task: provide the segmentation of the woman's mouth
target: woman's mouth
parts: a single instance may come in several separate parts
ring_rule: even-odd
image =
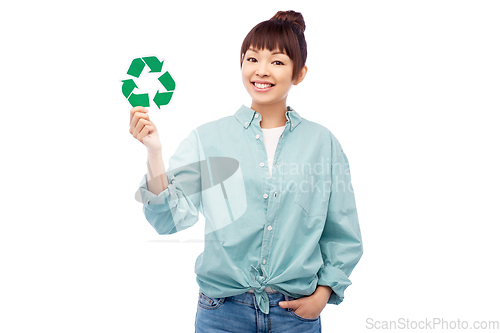
[[[254,88],[255,91],[260,92],[264,92],[269,91],[272,87],[276,86],[274,84],[266,83],[262,83],[252,82],[252,84]]]

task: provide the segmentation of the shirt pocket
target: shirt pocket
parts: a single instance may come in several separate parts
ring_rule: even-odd
[[[297,185],[295,199],[295,203],[299,205],[305,212],[307,216],[326,216],[328,208],[330,193],[330,182],[326,180],[325,174],[316,175],[308,172],[297,177]]]
[[[203,308],[206,309],[210,310],[214,310],[220,307],[224,302],[225,298],[213,298],[208,296],[203,293],[199,293],[198,305]]]

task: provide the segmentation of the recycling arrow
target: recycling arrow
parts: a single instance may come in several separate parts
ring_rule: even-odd
[[[137,88],[137,86],[133,80],[131,79],[127,79],[129,80],[123,80],[122,83],[123,81],[122,91],[125,97],[128,98],[132,92],[134,88]]]
[[[149,101],[149,97],[147,93],[145,94],[134,94],[132,93],[128,99],[132,106],[134,107],[139,106],[148,107],[150,106]]]
[[[143,68],[144,70],[145,65],[144,61],[140,58],[137,58],[132,61],[132,62],[127,73],[128,74],[130,75],[138,78],[142,72]]]
[[[142,58],[146,64],[150,69],[150,73],[155,72],[161,72],[163,62],[160,62],[157,58],[153,56],[154,57],[144,57]]]
[[[167,105],[170,101],[171,98],[173,94],[173,92],[158,93],[160,92],[158,90],[153,100],[159,109],[162,105]]]
[[[167,91],[173,91],[175,88],[175,83],[168,71],[166,72],[157,79],[160,81]]]
[[[164,61],[159,61],[156,56],[150,56],[146,57],[138,58],[133,59],[126,74],[139,78],[146,66],[150,69],[148,73],[161,73]],[[159,109],[170,102],[175,88],[175,82],[169,72],[166,71],[158,77],[158,80],[166,91],[162,92],[158,89],[153,99],[153,101]],[[122,93],[133,107],[139,106],[148,107],[150,106],[150,101],[148,93],[137,94],[133,93],[135,88],[139,89],[139,88],[133,79],[122,80]]]

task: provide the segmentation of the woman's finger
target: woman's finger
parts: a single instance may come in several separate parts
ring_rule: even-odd
[[[140,118],[137,123],[133,130],[133,136],[136,138],[138,138],[138,134],[143,130],[146,125],[150,125],[150,121],[146,119],[142,118]]]
[[[138,137],[137,137],[140,142],[144,144],[143,140],[144,138],[145,137],[151,133],[149,133],[151,130],[151,126],[149,125],[145,125],[142,130],[138,133]]]
[[[132,108],[130,112],[130,125],[132,122],[132,120],[134,116],[137,112],[141,112],[146,113],[149,111],[147,109],[141,106],[137,106],[137,107]]]
[[[136,113],[132,121],[132,123],[129,131],[130,131],[131,134],[133,134],[136,127],[137,127],[140,120],[143,119],[147,121],[149,121],[149,117],[148,115],[144,113],[139,112],[137,113]],[[143,127],[139,128],[142,129],[142,128]]]

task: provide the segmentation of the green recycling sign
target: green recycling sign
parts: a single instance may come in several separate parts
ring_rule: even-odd
[[[158,82],[161,86],[161,91],[158,88],[153,98],[153,94],[143,93],[134,90],[139,88],[133,79],[122,80],[122,93],[133,107],[139,106],[148,107],[150,106],[150,96],[159,109],[170,102],[175,88],[175,83],[169,72],[166,71],[158,77]],[[127,74],[136,78],[139,78],[146,66],[149,68],[149,73],[162,73],[163,61],[161,63],[156,56],[149,56],[147,57],[137,58],[133,60],[127,72]]]

